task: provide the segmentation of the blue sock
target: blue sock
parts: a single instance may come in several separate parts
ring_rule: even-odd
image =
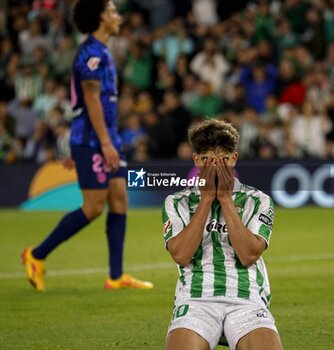
[[[126,219],[126,214],[120,214],[108,213],[107,220],[107,226],[106,230],[109,250],[109,274],[112,279],[117,279],[122,275],[123,271],[123,251],[125,235]]]
[[[74,235],[80,230],[84,227],[89,224],[89,222],[81,208],[64,216],[57,226],[45,240],[37,247],[32,251],[32,255],[37,259],[43,259],[53,250],[60,244]]]

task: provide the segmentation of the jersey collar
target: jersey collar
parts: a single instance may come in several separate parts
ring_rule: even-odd
[[[242,186],[242,185],[239,180],[238,178],[234,177],[234,184],[233,193],[240,191],[240,190]],[[196,186],[193,188],[195,193],[197,194],[195,195],[200,195],[200,191],[198,186]]]
[[[241,184],[238,178],[234,177],[234,185],[233,192],[237,192],[240,191],[242,185]]]
[[[98,44],[99,45],[104,48],[107,48],[107,46],[103,43],[100,41],[95,37],[91,34],[89,34],[89,40],[93,41],[93,42]]]

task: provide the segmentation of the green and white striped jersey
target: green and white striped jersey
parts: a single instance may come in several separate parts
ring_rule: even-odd
[[[234,299],[242,298],[257,302],[263,302],[269,304],[271,297],[268,277],[265,265],[261,256],[256,263],[249,267],[243,267],[230,242],[226,224],[222,212],[220,204],[216,198],[211,207],[211,212],[207,219],[202,241],[189,265],[184,267],[178,266],[179,278],[176,289],[176,298],[207,298],[221,299],[225,298]],[[239,216],[246,227],[254,234],[259,235],[269,244],[274,216],[273,202],[269,196],[258,190],[240,183],[238,179],[235,179],[233,194],[233,200]],[[197,187],[181,191],[167,197],[164,203],[163,210],[164,234],[165,244],[170,239],[178,235],[189,223],[200,201],[200,193]]]

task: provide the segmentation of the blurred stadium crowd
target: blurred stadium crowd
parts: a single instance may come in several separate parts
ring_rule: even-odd
[[[334,158],[334,0],[303,1],[299,0],[247,2],[241,1],[190,0],[114,0],[124,18],[120,36],[111,39],[109,45],[118,66],[120,91],[119,102],[119,123],[128,158],[140,162],[158,158],[190,159],[192,152],[186,140],[188,126],[204,117],[229,119],[241,133],[240,158]],[[84,38],[71,27],[70,12],[71,0],[10,0],[0,4],[0,162],[10,163],[24,161],[41,163],[54,159],[62,159],[68,155],[69,126],[71,121],[70,86],[72,61],[78,45]]]

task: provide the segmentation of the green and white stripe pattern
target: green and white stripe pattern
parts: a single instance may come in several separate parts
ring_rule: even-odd
[[[179,278],[176,290],[176,297],[189,298],[240,298],[269,304],[271,296],[267,272],[262,256],[256,263],[249,267],[242,266],[229,240],[227,229],[219,202],[215,200],[212,205],[206,224],[202,241],[190,264],[184,267],[179,267]],[[236,209],[244,225],[253,233],[262,237],[269,244],[274,216],[273,202],[269,196],[258,190],[240,183],[239,180],[235,179],[233,198]],[[167,197],[164,203],[163,210],[164,234],[165,244],[173,237],[177,236],[190,221],[200,200],[200,193],[196,187],[176,193]]]

